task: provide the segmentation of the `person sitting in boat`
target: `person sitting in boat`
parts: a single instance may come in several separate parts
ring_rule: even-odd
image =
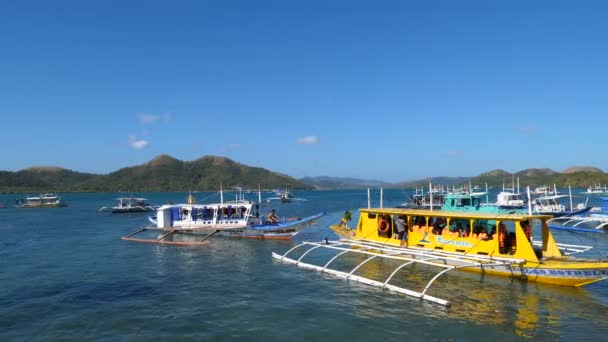
[[[269,223],[275,225],[273,224],[278,224],[279,220],[279,218],[276,214],[275,209],[272,209],[270,213],[268,215],[268,219]]]
[[[486,229],[482,227],[480,230],[479,234],[477,234],[477,238],[481,240],[488,240],[489,238]]]

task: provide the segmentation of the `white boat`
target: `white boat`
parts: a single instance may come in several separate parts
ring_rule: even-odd
[[[595,195],[608,194],[608,186],[606,185],[603,186],[603,188],[600,184],[596,184],[587,188],[588,189],[584,192],[581,193],[586,194],[590,194]]]
[[[534,213],[544,215],[553,215],[554,217],[579,215],[587,212],[591,210],[591,207],[586,205],[586,203],[580,203],[576,206],[572,207],[568,210],[565,205],[560,203],[559,200],[569,196],[563,195],[552,195],[550,196],[543,196],[533,199],[532,206]]]
[[[141,212],[152,211],[156,210],[159,206],[150,206],[147,202],[147,198],[129,197],[120,197],[116,199],[118,202],[116,206],[110,207],[103,207],[98,210],[101,211],[110,211],[113,213],[120,213]]]
[[[599,233],[608,232],[608,198],[601,198],[603,204],[599,212],[590,212],[585,215],[578,215],[557,217],[547,221],[548,226],[552,229],[585,232],[595,232]]]
[[[211,203],[203,204],[196,204],[193,195],[188,195],[188,203],[163,205],[157,209],[156,216],[149,218],[153,226],[145,227],[122,238],[125,240],[167,244],[188,245],[202,243],[211,235],[264,239],[288,240],[297,234],[307,224],[325,213],[321,213],[303,218],[298,217],[282,218],[275,224],[268,222],[265,216],[260,215],[260,204],[240,199],[230,202]],[[135,235],[151,231],[164,231],[161,235],[150,238],[136,238]],[[176,237],[181,234],[192,237],[186,240]]]
[[[294,197],[290,192],[286,191],[284,191],[280,196],[279,195],[281,202],[286,203],[291,202]]]
[[[16,207],[23,208],[42,208],[63,207],[67,206],[67,203],[63,202],[57,194],[53,193],[47,193],[37,196],[28,196],[24,199],[20,199],[16,201]]]
[[[525,208],[525,204],[523,198],[522,200],[519,194],[508,191],[503,191],[497,194],[497,200],[495,204],[496,205],[502,208],[512,208],[521,209]]]
[[[558,193],[556,190],[555,185],[553,189],[550,189],[552,188],[545,185],[541,185],[543,186],[539,186],[532,190],[531,193],[533,195],[539,195],[546,196],[557,195]]]

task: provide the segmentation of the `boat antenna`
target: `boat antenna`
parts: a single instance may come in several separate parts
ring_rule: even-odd
[[[521,193],[520,192],[520,188],[519,175],[517,178],[517,194]]]
[[[258,203],[261,203],[262,199],[261,198],[261,186],[262,185],[258,184]]]
[[[383,189],[381,186],[380,191],[380,208],[383,208]]]
[[[371,208],[370,192],[370,188],[368,188],[367,191],[368,207],[368,209]]]

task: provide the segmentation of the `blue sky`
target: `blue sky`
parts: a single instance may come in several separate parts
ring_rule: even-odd
[[[527,168],[548,167],[559,171],[574,165],[595,166],[608,171],[605,149],[608,99],[608,4],[596,1],[225,1],[5,1],[0,4],[0,116],[2,120],[0,170],[17,170],[36,165],[53,165],[86,172],[105,173],[147,161],[162,153],[184,160],[193,160],[205,155],[222,155],[248,165],[259,166],[296,177],[326,175],[397,181],[433,176],[473,176],[499,167],[512,173]]]

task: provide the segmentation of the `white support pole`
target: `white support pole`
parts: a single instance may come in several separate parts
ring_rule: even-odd
[[[520,186],[519,177],[517,177],[517,194],[521,193],[520,192]]]
[[[222,205],[223,203],[223,191],[222,184],[220,184],[220,201]]]
[[[573,209],[573,204],[572,197],[571,186],[569,183],[569,193],[570,207],[571,212]]]
[[[430,181],[429,184],[429,189],[430,205],[430,209],[432,212],[433,208],[433,196],[432,185]]]
[[[260,205],[262,200],[261,195],[261,186],[259,183],[258,188],[258,202]]]
[[[530,188],[531,187],[527,186],[527,190],[528,204],[528,214],[531,215],[532,213],[532,204],[530,192]]]
[[[367,191],[368,207],[368,209],[371,208],[370,190],[370,188],[368,188]]]
[[[383,189],[381,186],[380,191],[380,208],[383,208]]]
[[[486,181],[485,185],[486,199],[486,203],[489,203],[489,199],[488,195],[489,197],[488,190],[488,185]]]

